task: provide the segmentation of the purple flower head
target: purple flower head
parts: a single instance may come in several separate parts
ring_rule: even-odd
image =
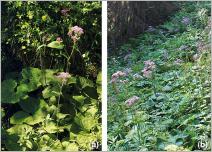
[[[64,42],[63,41],[61,37],[57,37],[56,41],[60,42]]]
[[[152,71],[145,68],[141,71],[143,72],[143,76],[147,78],[150,78],[152,75]]]
[[[120,77],[126,76],[126,73],[121,71],[117,71],[116,73],[112,74],[111,81],[112,83],[117,81],[119,78]]]
[[[189,25],[191,22],[190,18],[188,17],[183,17],[181,22],[186,25]]]
[[[79,41],[80,37],[84,32],[82,28],[78,26],[74,26],[74,27],[69,28],[69,30],[68,34],[74,42],[75,43],[78,39]]]
[[[125,101],[125,104],[130,107],[131,106],[139,100],[140,98],[136,96],[134,96]]]
[[[184,62],[180,59],[178,59],[174,61],[174,64],[179,65]]]
[[[142,69],[143,75],[144,77],[149,78],[151,77],[153,72],[156,67],[155,63],[153,61],[149,60],[145,61],[144,62],[145,65],[143,71]]]
[[[56,77],[62,80],[63,81],[68,81],[66,80],[72,76],[67,72],[60,72]]]
[[[145,67],[150,70],[154,70],[155,68],[155,63],[153,61],[149,60],[145,61],[144,60]]]
[[[192,57],[194,61],[198,60],[199,59],[199,55],[198,54],[194,54],[193,57]]]
[[[65,16],[67,16],[69,11],[71,11],[69,9],[65,8],[61,10],[61,14]]]

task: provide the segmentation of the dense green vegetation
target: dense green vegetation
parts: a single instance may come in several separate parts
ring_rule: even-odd
[[[211,138],[211,112],[210,91],[211,81],[210,77],[211,73],[211,58],[210,45],[211,41],[210,12],[210,2],[179,2],[180,10],[162,25],[155,27],[149,27],[146,32],[135,38],[131,38],[128,43],[120,47],[119,52],[109,56],[108,75],[108,144],[109,150],[123,151],[130,150],[142,151],[151,150],[185,151],[190,150],[211,150],[210,144]],[[198,143],[202,140],[207,143],[207,147],[198,147]]]
[[[4,151],[66,151],[89,150],[96,150],[101,149],[101,2],[18,2],[2,2],[2,70],[1,101],[2,105],[1,110],[1,120],[2,124],[1,133],[1,150]],[[92,147],[93,142],[98,143],[99,147]]]

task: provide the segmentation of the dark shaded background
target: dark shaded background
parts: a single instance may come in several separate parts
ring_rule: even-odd
[[[116,48],[127,41],[130,37],[133,37],[143,32],[147,29],[148,26],[155,26],[162,23],[164,21],[168,18],[168,16],[175,12],[178,8],[176,3],[174,2],[158,2],[160,1],[154,2],[155,1],[147,2],[149,1],[143,2],[131,2],[127,1],[119,2],[121,1],[117,2],[108,2],[108,44],[110,49],[114,49]]]

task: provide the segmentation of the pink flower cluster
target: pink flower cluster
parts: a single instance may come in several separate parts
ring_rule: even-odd
[[[63,81],[68,81],[66,80],[72,76],[67,72],[60,72],[56,77],[62,80]]]
[[[139,100],[140,98],[136,96],[134,96],[125,101],[125,103],[127,106],[131,106]]]
[[[62,38],[61,37],[57,37],[56,41],[61,42],[59,43],[63,42]]]
[[[76,41],[80,39],[80,37],[84,32],[82,28],[78,26],[74,26],[74,27],[69,28],[69,30],[68,34],[74,42],[75,44],[76,42]]]
[[[155,68],[156,67],[154,62],[150,60],[146,60],[148,61],[144,61],[145,66],[143,70],[142,70],[144,78],[145,77],[150,78],[152,75],[152,73]]]
[[[190,18],[188,17],[183,17],[181,22],[186,25],[190,24],[191,22]]]
[[[61,10],[61,14],[64,16],[67,16],[69,11],[71,11],[69,9],[65,8]]]
[[[199,59],[199,55],[198,54],[194,54],[192,58],[193,58],[194,61],[197,61]]]
[[[174,64],[179,65],[184,62],[180,59],[178,59],[174,61]]]
[[[117,71],[116,73],[112,74],[111,83],[113,83],[117,81],[119,77],[126,76],[126,73],[121,71]]]

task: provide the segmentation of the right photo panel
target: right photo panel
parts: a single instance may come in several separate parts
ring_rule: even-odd
[[[108,84],[107,119],[108,117],[107,128],[108,151],[197,151],[195,150],[207,151],[211,151],[211,55],[211,1],[191,1],[183,2],[159,1],[155,2],[151,1],[130,2],[126,1],[122,2],[120,1],[112,2],[108,1]]]

